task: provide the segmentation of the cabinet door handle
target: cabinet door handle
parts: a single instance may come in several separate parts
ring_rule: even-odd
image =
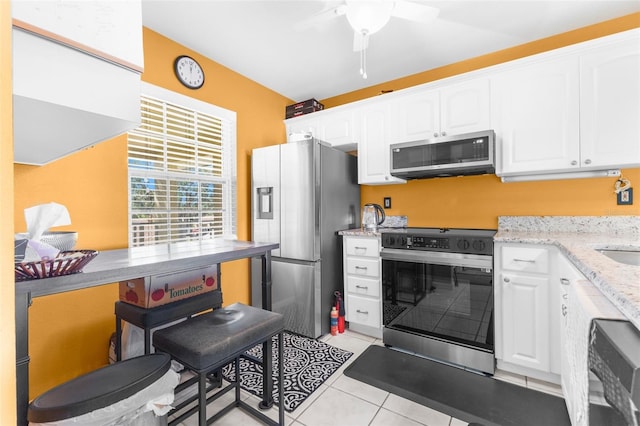
[[[575,160],[573,160],[572,162],[571,160],[571,165],[575,166],[576,165],[579,163]]]
[[[362,311],[358,309],[359,310],[356,310],[357,313],[362,314],[368,315],[368,311]]]
[[[588,165],[589,164],[591,164],[591,160],[589,159],[587,159],[583,162]]]
[[[506,277],[502,280],[507,283],[508,283],[510,282],[510,278]]]
[[[441,134],[442,136],[446,136],[447,133],[444,131],[442,131]]]
[[[566,278],[561,278],[560,281],[561,284],[566,285],[570,285],[570,280]]]
[[[434,137],[438,137],[438,133],[436,131],[433,135]]]
[[[562,315],[564,316],[568,315],[567,314],[568,309],[566,305],[563,304],[562,307]]]
[[[513,261],[516,262],[532,263],[536,263],[536,261],[534,260],[528,259],[524,259],[514,258]]]
[[[358,289],[361,289],[368,290],[368,286],[363,286],[358,285],[354,286]]]

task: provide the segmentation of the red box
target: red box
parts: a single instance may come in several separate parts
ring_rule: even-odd
[[[219,289],[219,265],[213,265],[205,267],[134,279],[119,282],[119,297],[121,301],[144,308],[151,308]]]

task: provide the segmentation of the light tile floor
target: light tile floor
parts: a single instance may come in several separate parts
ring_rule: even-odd
[[[389,426],[464,426],[465,422],[398,396],[348,377],[343,374],[346,367],[371,345],[381,345],[383,341],[346,330],[344,334],[323,336],[320,340],[332,345],[355,353],[351,358],[296,409],[292,413],[285,412],[285,422],[287,426]],[[261,425],[261,423],[240,409],[234,409],[219,420],[215,425]],[[528,385],[526,378],[508,375],[504,377],[497,375],[497,378],[520,384],[524,386]],[[218,406],[231,402],[232,396],[228,394],[208,406],[214,413]],[[243,391],[243,397],[251,404],[258,404],[259,398]],[[182,422],[182,426],[197,426],[197,414]],[[278,415],[277,406],[264,413],[277,420]],[[548,391],[554,393],[560,392],[552,387]]]

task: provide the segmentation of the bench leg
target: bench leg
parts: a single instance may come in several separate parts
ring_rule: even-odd
[[[116,326],[115,345],[115,349],[116,361],[121,361],[122,357],[122,345],[121,341],[122,337],[122,327],[121,318],[116,315]]]
[[[150,354],[151,352],[151,330],[149,327],[145,327],[144,330],[144,354]]]
[[[206,411],[207,407],[207,383],[206,374],[202,373],[199,373],[198,395],[199,413],[199,426],[207,426],[207,415]]]

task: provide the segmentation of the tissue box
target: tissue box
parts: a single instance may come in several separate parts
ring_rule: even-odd
[[[119,282],[119,299],[124,302],[144,308],[151,308],[219,289],[219,264],[211,266],[160,275],[156,275]]]

